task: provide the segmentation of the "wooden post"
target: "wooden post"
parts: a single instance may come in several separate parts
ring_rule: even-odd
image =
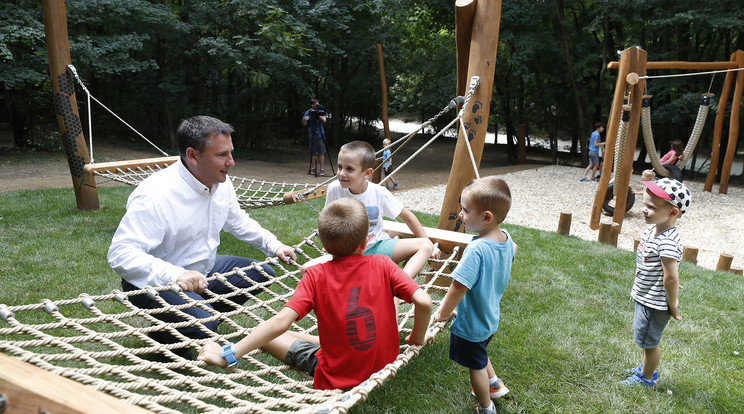
[[[737,147],[739,130],[739,116],[741,105],[741,100],[744,89],[744,71],[739,71],[737,75],[730,115],[728,144],[721,172],[719,187],[719,194],[727,194],[731,168]],[[744,52],[738,49],[735,53],[737,63],[740,68],[744,67]]]
[[[0,403],[0,412],[7,413],[74,413],[78,414],[89,413],[124,413],[143,414],[152,412],[143,408],[127,403],[112,396],[83,385],[70,379],[57,375],[31,364],[20,361],[0,353],[0,392],[6,399],[4,408]]]
[[[714,130],[712,144],[712,149],[709,168],[703,190],[711,193],[713,184],[716,176],[720,154],[720,148],[722,131],[728,99],[735,74],[734,72],[727,72],[719,101]],[[736,61],[736,52],[730,56],[731,61]]]
[[[457,0],[455,4],[456,30],[456,52],[457,74],[457,81],[456,92],[458,96],[462,96],[466,94],[469,83],[468,74],[468,65],[470,56],[470,52],[473,23],[473,17],[475,10],[475,0]]]
[[[54,104],[59,129],[61,133],[63,147],[67,157],[72,179],[78,209],[89,211],[99,209],[99,202],[95,179],[93,176],[85,174],[83,170],[84,166],[89,163],[90,159],[78,111],[75,92],[74,78],[67,72],[67,65],[71,64],[65,4],[64,0],[43,0],[42,4],[50,74],[54,95]]]
[[[601,222],[599,228],[598,241],[602,243],[609,244],[617,247],[617,240],[619,232],[619,226],[617,223],[609,222]]]
[[[561,212],[559,222],[557,233],[561,235],[569,235],[570,231],[572,216],[572,212]]]
[[[382,102],[382,120],[384,131],[384,135],[387,140],[391,138],[389,126],[388,113],[388,104],[387,89],[386,78],[384,68],[382,45],[378,43],[376,46],[377,50],[378,64],[380,79]]]
[[[638,79],[638,76],[645,76],[646,72],[646,68],[647,52],[642,49],[636,48],[631,55],[631,72],[626,80],[629,85],[633,85],[631,93],[631,103],[632,107],[630,117],[630,122],[628,126],[627,140],[623,159],[618,161],[621,167],[619,172],[614,178],[614,185],[617,189],[617,193],[615,199],[615,208],[612,221],[618,224],[618,232],[621,231],[622,225],[626,212],[626,208],[629,183],[632,173],[639,128],[643,93],[645,85],[645,79]]]
[[[698,252],[698,247],[684,246],[683,245],[682,260],[690,262],[694,264],[697,264]]]
[[[631,61],[630,56],[636,48],[632,47],[627,49],[622,52],[618,68],[618,72],[613,99],[606,128],[606,137],[603,168],[592,208],[589,227],[594,230],[598,229],[600,225],[605,197],[610,178],[612,175],[615,144],[618,132],[623,103],[624,93],[626,86],[626,78],[630,71],[630,65]]]
[[[472,30],[469,53],[467,82],[475,76],[480,77],[480,83],[471,98],[463,119],[467,129],[459,132],[451,170],[440,215],[438,227],[442,229],[464,231],[457,214],[460,210],[459,199],[462,190],[475,176],[465,140],[469,140],[476,168],[480,164],[489,116],[498,43],[501,11],[501,0],[478,0],[473,11]],[[458,16],[457,9],[461,7],[471,7],[472,0],[457,0],[456,5],[456,17]]]
[[[742,266],[736,265],[732,265],[729,271],[736,274],[740,275],[744,275],[744,269]]]
[[[727,254],[724,253],[719,256],[719,259],[717,263],[716,270],[719,271],[729,271],[731,264],[733,260],[733,255]]]
[[[370,180],[375,184],[379,184],[382,180],[382,168],[378,168],[382,162],[382,157],[379,157],[375,159],[374,171],[372,176]]]
[[[525,147],[526,129],[526,124],[519,124],[518,129],[518,140],[519,156],[519,160],[520,164],[524,164],[526,161],[526,151]]]

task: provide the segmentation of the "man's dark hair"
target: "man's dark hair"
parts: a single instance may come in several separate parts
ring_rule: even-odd
[[[312,98],[310,101],[311,105],[314,104],[319,103],[319,100],[316,98]]]
[[[195,116],[182,121],[176,133],[177,142],[180,156],[185,159],[187,148],[191,147],[201,153],[209,143],[213,134],[223,134],[231,136],[235,130],[231,125],[210,116],[205,116]]]
[[[597,122],[595,122],[595,130],[601,127],[605,127],[604,126],[603,122],[599,121]]]

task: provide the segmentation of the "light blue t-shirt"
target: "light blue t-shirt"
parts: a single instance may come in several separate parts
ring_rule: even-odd
[[[390,167],[391,161],[390,162],[391,153],[390,149],[387,149],[383,151],[383,168],[387,168]]]
[[[511,237],[507,231],[502,229],[507,238],[505,242],[500,243],[489,239],[476,239],[468,244],[459,263],[452,274],[454,279],[469,289],[457,306],[457,316],[450,329],[453,334],[472,342],[481,342],[487,339],[497,331],[500,317],[500,301],[509,280],[514,254],[514,247]]]
[[[593,151],[597,152],[598,148],[596,144],[601,142],[601,137],[599,133],[595,129],[595,131],[591,133],[590,141],[589,144],[588,151]]]

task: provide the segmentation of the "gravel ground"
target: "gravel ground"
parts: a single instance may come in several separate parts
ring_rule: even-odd
[[[548,231],[556,231],[561,212],[572,212],[572,220],[570,234],[588,240],[597,241],[598,231],[589,228],[591,209],[598,182],[579,182],[584,169],[562,166],[545,166],[499,175],[509,184],[512,194],[512,206],[505,223]],[[720,254],[726,253],[734,256],[733,265],[742,265],[744,252],[744,188],[729,186],[728,195],[718,194],[716,184],[711,192],[702,192],[703,182],[686,182],[692,194],[693,205],[677,222],[683,245],[698,248],[698,265],[710,269],[715,269]],[[403,204],[411,210],[435,214],[439,214],[443,201],[446,185],[431,187],[395,193]],[[634,238],[640,237],[646,226],[642,212],[642,204],[640,196],[633,207],[626,214],[618,240],[618,247],[632,252]],[[641,188],[640,176],[634,175],[631,179],[631,187],[635,189]],[[611,216],[603,216],[602,221],[611,221]]]

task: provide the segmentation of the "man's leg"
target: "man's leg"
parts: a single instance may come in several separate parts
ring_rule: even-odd
[[[244,271],[248,280],[236,274],[228,277],[227,281],[231,284],[240,289],[246,289],[255,287],[255,282],[258,283],[264,282],[275,276],[274,269],[267,265],[262,265],[262,272],[253,268]],[[257,261],[253,259],[235,256],[228,256],[218,255],[214,266],[211,273],[225,273],[230,272],[235,268],[245,268]],[[219,295],[227,295],[236,291],[216,280],[212,280],[208,285],[208,289],[212,292]],[[255,288],[243,294],[232,296],[226,298],[238,305],[242,304],[248,299],[249,295],[253,295],[260,292],[261,288]],[[215,303],[215,307],[218,311],[225,312],[231,311],[235,309],[234,307],[223,303]]]

